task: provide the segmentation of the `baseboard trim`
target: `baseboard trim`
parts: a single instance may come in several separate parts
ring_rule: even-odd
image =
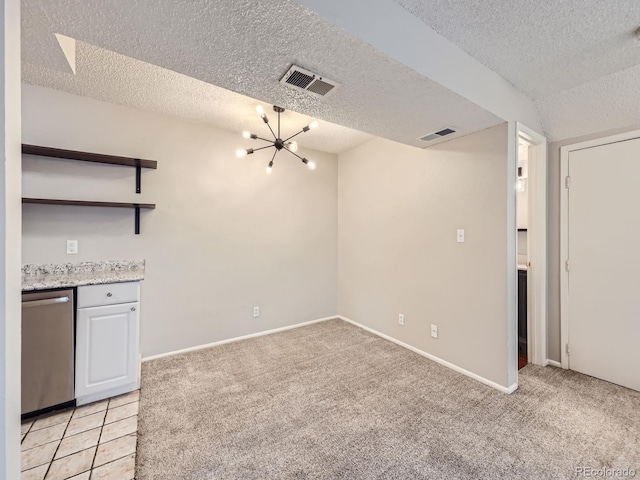
[[[200,350],[253,338],[276,333],[306,326],[313,324],[335,319],[339,318],[339,316],[335,315],[288,326],[268,330],[242,336],[232,338],[210,343],[154,355],[142,358],[142,362],[146,362],[162,358]]]
[[[471,378],[495,389],[507,394],[513,393],[518,387],[517,383],[507,387],[498,384],[485,378],[442,359],[403,342],[343,316],[337,315],[338,318],[394,343],[455,371]]]
[[[560,362],[548,359],[545,362],[545,366],[551,366],[559,368],[562,368],[562,366]]]
[[[518,385],[519,384],[515,383],[510,386],[511,387],[506,388],[501,386],[497,384],[495,385],[498,385],[498,390],[508,394],[512,394],[514,392],[518,389]]]

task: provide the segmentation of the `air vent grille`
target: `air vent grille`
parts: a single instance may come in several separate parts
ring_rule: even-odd
[[[286,83],[297,87],[303,89],[309,86],[309,85],[314,79],[313,77],[305,74],[299,71],[295,71],[286,79]]]
[[[325,97],[336,89],[339,85],[337,82],[324,78],[319,75],[304,69],[295,65],[294,64],[280,80],[280,83],[312,94],[319,97]]]
[[[425,135],[421,137],[419,137],[419,140],[423,141],[428,142],[438,139],[456,132],[457,131],[450,127],[446,127],[438,131],[431,133]]]
[[[420,140],[425,141],[431,141],[441,137],[439,136],[434,133],[435,134],[431,134],[420,137]]]
[[[309,91],[315,93],[319,95],[324,96],[332,90],[336,86],[321,80],[316,80],[306,89]]]

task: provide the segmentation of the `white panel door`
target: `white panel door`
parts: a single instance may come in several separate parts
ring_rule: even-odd
[[[137,382],[138,370],[138,303],[131,303],[78,309],[77,326],[76,365],[76,397],[81,397]]]
[[[640,391],[640,213],[640,138],[626,141],[569,152],[569,226],[568,230],[569,272],[568,277],[569,299],[569,368],[577,371]]]

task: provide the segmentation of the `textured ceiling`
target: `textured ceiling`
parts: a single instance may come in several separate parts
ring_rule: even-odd
[[[21,55],[23,64],[36,64],[44,68],[69,73],[73,73],[57,40],[52,33],[60,33],[58,32],[49,32],[50,24],[45,15],[23,15],[21,19],[22,38]],[[25,8],[22,4],[22,13],[25,12]]]
[[[640,64],[640,43],[634,40],[634,34],[640,23],[640,0],[584,0],[580,1],[482,0],[394,0],[435,30],[510,82],[521,91],[535,99],[547,96],[636,65]]]
[[[76,53],[76,65],[77,75],[73,75],[63,69],[48,69],[28,63],[23,64],[22,75],[25,82],[36,85],[44,85],[59,90],[108,102],[205,123],[236,132],[249,130],[265,138],[272,136],[256,112],[255,107],[260,102],[245,96],[160,67],[78,41]],[[301,146],[333,153],[338,153],[363,143],[372,137],[367,134],[327,122],[321,122],[321,128],[295,138]],[[294,112],[286,111],[281,115],[283,135],[290,136],[314,119]],[[271,122],[275,127],[277,117],[269,105],[263,104]],[[239,138],[239,147],[248,147],[263,145]]]
[[[329,122],[415,146],[426,146],[417,137],[450,125],[458,130],[450,139],[498,124],[501,120],[476,105],[376,50],[291,0],[252,1],[166,0],[152,3],[141,0],[88,0],[81,2],[69,0],[22,0],[23,77],[26,82],[114,102],[199,119],[210,118],[205,105],[196,105],[207,87],[184,78],[143,65],[150,64],[272,104]],[[329,97],[321,99],[280,85],[279,80],[293,62],[338,82],[343,86]],[[52,50],[51,42],[57,47],[53,32],[79,40],[77,76],[73,77],[60,52]],[[145,88],[158,88],[163,94],[155,99]],[[336,151],[334,147],[326,146],[321,150]],[[211,98],[212,108],[221,107]]]
[[[543,123],[546,127],[549,139],[553,141],[593,134],[622,127],[640,125],[640,64],[619,72],[594,80],[537,101],[536,102]]]

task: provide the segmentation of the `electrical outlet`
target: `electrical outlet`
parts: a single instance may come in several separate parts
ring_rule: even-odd
[[[253,309],[253,316],[254,318],[258,318],[260,315],[259,306],[254,306]]]
[[[438,326],[433,324],[431,326],[431,337],[438,339]]]
[[[457,242],[460,243],[464,243],[465,241],[465,233],[464,229],[458,229],[457,232]]]
[[[404,315],[401,313],[399,313],[398,318],[398,322],[400,325],[404,325]]]
[[[69,254],[77,254],[78,252],[78,241],[76,240],[67,240],[67,244],[66,253]]]

